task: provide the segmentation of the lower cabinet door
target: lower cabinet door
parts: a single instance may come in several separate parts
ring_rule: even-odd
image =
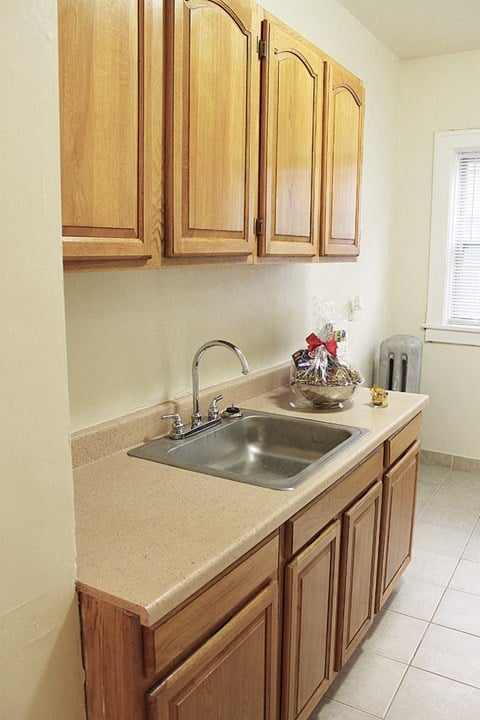
[[[382,483],[377,481],[372,488],[344,513],[342,535],[342,551],[340,577],[339,610],[337,653],[335,670],[340,670],[356,648],[370,626],[374,616],[381,506]]]
[[[148,720],[276,720],[278,676],[278,588],[276,584],[271,584],[263,590],[225,625],[158,685],[148,693],[146,699]]]
[[[324,530],[319,537],[287,564],[285,579],[284,652],[283,685],[283,719],[290,720],[307,718],[333,679],[333,670],[339,562],[340,522],[336,520]]]
[[[384,474],[384,482],[382,522],[380,540],[379,569],[376,607],[377,611],[384,603],[395,586],[396,582],[410,560],[415,513],[416,491],[420,448],[420,444],[416,441],[405,455]]]

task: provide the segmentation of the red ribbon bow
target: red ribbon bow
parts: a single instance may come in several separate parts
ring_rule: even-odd
[[[337,355],[337,343],[333,334],[330,339],[326,341],[322,341],[315,333],[311,333],[306,339],[308,346],[308,352],[312,357],[319,346],[324,346],[329,353],[334,357],[338,356]]]

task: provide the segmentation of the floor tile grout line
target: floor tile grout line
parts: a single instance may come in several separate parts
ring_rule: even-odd
[[[443,591],[433,611],[431,618],[425,621],[426,625],[419,641],[412,656],[408,662],[407,667],[383,717],[386,718],[403,684],[409,669],[414,668],[428,673],[429,671],[414,665],[415,658],[426,635],[432,625],[438,625],[438,623],[434,623],[433,619],[448,589],[450,589],[450,584],[463,558],[463,554],[480,522],[480,517],[479,517],[466,541],[461,553],[450,575],[447,586],[438,586],[443,587]],[[446,481],[450,471],[447,473],[435,492],[426,504],[419,515],[414,521],[417,522]],[[461,682],[453,678],[437,673],[430,673],[440,677],[444,677],[455,682]],[[476,687],[465,683],[460,683],[472,687]]]
[[[414,667],[413,662],[422,643],[429,629],[433,623],[431,619],[426,621],[426,625],[413,653],[407,665],[407,667],[395,692],[389,705],[388,706],[384,716],[386,718],[402,686],[410,668]],[[432,617],[436,612],[440,603],[444,596],[447,589],[445,587],[433,612]]]
[[[472,532],[477,528],[478,520],[478,509],[472,510],[458,506],[455,508],[465,516],[454,521],[450,521],[446,526],[460,531],[466,525],[472,523]],[[415,525],[422,524],[438,524],[434,521],[425,521],[425,517],[434,507],[431,503],[435,500],[435,496],[432,496],[419,514],[415,518]],[[448,507],[438,507],[433,511],[441,517],[443,513],[449,509]],[[471,514],[471,518],[466,517],[467,513]]]
[[[431,671],[420,668],[414,664],[415,658],[422,643],[428,631],[433,625],[438,626],[438,623],[433,622],[434,617],[446,593],[462,559],[463,553],[468,545],[475,530],[480,522],[480,518],[478,518],[466,542],[451,574],[449,580],[442,593],[430,619],[428,620],[425,628],[413,654],[408,664],[407,669],[402,677],[400,684],[397,688],[384,716],[386,718],[402,686],[409,669],[414,668],[427,673]],[[432,672],[431,674],[448,679],[454,682],[461,682],[453,678]],[[438,492],[436,492],[425,506],[421,514]],[[447,473],[443,481],[439,487],[445,482],[449,474]],[[463,682],[461,684],[471,687],[476,687]]]
[[[455,569],[455,572],[458,566],[458,565],[463,558],[463,553],[464,553],[474,534],[477,528],[480,524],[480,514],[475,524],[466,541],[461,553],[459,560]]]
[[[420,617],[417,615],[408,614],[408,613],[393,609],[389,608],[385,608],[385,610],[416,620],[422,621],[428,623],[432,620],[424,617]],[[443,591],[439,601],[440,602],[448,588],[444,587]],[[435,613],[439,605],[436,605],[433,613]],[[435,586],[438,587],[442,587],[444,586]]]
[[[409,662],[408,667],[413,668],[445,678],[455,682],[458,682],[469,687],[476,687],[466,683],[462,682],[456,679],[418,667],[414,663],[420,647],[427,633],[432,626],[437,626],[446,627],[434,622],[435,615],[448,589],[451,589],[450,585],[463,557],[463,555],[476,529],[480,522],[480,516],[476,522],[466,542],[451,574],[447,585],[444,589],[430,619],[427,624],[420,640]],[[421,514],[437,494],[440,488],[446,481],[450,472],[449,470],[436,492],[425,506]],[[398,693],[406,675],[405,673],[385,716],[386,716]],[[451,629],[456,630],[447,626],[447,629]],[[474,638],[478,636],[471,634]]]
[[[439,606],[448,588],[445,587],[435,607],[429,620],[427,620],[427,627],[426,627],[420,643],[418,645],[411,659],[410,660],[409,665],[412,666],[414,660],[425,637],[425,636],[433,623],[433,618],[438,609]]]
[[[441,488],[447,485],[447,480],[449,476],[454,472],[459,472],[454,470],[452,465],[452,467],[446,469],[445,475],[439,483],[431,483],[436,485],[436,490],[426,503],[416,518],[415,517],[415,522],[418,522],[432,501],[437,495]],[[429,466],[423,466],[426,467],[436,467],[431,465]],[[443,467],[442,465],[438,467]]]
[[[394,611],[385,610],[385,612],[394,612],[405,617],[420,621],[425,623],[425,628],[423,629],[419,639],[411,656],[408,661],[402,660],[398,658],[392,657],[383,653],[365,648],[361,650],[367,653],[376,655],[405,665],[410,666],[411,663],[426,633],[431,622],[427,620],[415,617]]]
[[[412,669],[421,671],[422,672],[433,675],[440,678],[446,679],[464,686],[470,688],[472,688],[480,692],[480,686],[476,686],[446,675],[430,670],[416,666],[412,665]]]
[[[433,499],[438,493],[445,480],[446,476],[447,478],[448,472],[440,484],[436,485],[436,489],[434,493],[425,504],[421,511],[417,517],[415,517],[415,524],[419,519],[423,514],[430,503]]]
[[[388,706],[384,715],[384,718],[386,718],[403,684],[409,669],[414,666],[412,664],[423,641],[428,631],[432,624],[432,620],[447,590],[448,586],[435,586],[442,587],[443,590],[429,620],[422,619],[426,622],[425,627],[418,642],[402,676],[401,680]],[[436,491],[425,505],[419,516],[420,518],[430,503],[437,494],[448,476],[448,471],[441,482],[438,486]],[[449,578],[448,582],[450,582],[454,575],[460,561],[459,557]],[[406,613],[398,613],[404,615]],[[422,618],[415,618],[420,620]],[[418,518],[414,521],[417,522]],[[434,585],[434,583],[428,583]]]
[[[475,633],[466,631],[467,630],[460,629],[457,627],[446,625],[437,621],[438,622],[432,622],[428,624],[430,624],[435,626],[437,627],[441,627],[445,629],[452,630],[459,633],[480,639],[480,634]]]
[[[391,612],[397,614],[410,618],[428,623],[431,621],[425,618],[421,618],[416,615],[406,614],[408,613],[389,608],[385,608],[385,611]],[[443,587],[441,586],[436,586],[439,587]]]
[[[375,717],[380,717],[380,720],[384,720],[402,684],[408,670],[410,666],[409,663],[404,662],[397,659],[382,655],[366,649],[363,649],[362,652],[384,658],[395,662],[404,666],[404,670],[401,677],[399,684],[394,693],[390,702],[387,706],[386,710],[382,716],[372,716]],[[357,710],[361,712],[365,712],[361,707],[355,706],[350,706]]]
[[[399,683],[392,697],[390,702],[387,706],[385,713],[383,715],[383,719],[386,718],[391,707],[396,698],[399,691],[403,684],[405,678],[408,672],[410,665],[406,663],[405,668]]]
[[[454,572],[455,573],[458,567],[459,562],[463,559],[463,554],[471,540],[477,529],[480,525],[480,515],[479,515],[463,546],[459,556],[458,555],[457,563],[455,567]],[[423,548],[425,550],[432,552],[429,548]],[[423,547],[418,548],[418,545],[416,549],[421,549]],[[446,553],[438,553],[444,555]],[[453,575],[449,578],[452,579]],[[415,529],[414,531],[414,537],[415,535]],[[447,556],[450,557],[455,557],[453,556]]]
[[[331,701],[335,702],[345,707],[347,707],[356,711],[361,712],[369,717],[373,718],[376,720],[383,720],[383,717],[369,712],[358,707],[345,702],[346,701],[337,700],[336,698],[332,698],[325,695],[324,697]],[[313,720],[317,720],[314,717]]]
[[[411,665],[412,669],[420,670],[424,672],[429,673],[438,677],[446,679],[452,681],[450,682],[458,683],[464,686],[472,688],[480,692],[480,685],[477,686],[447,675],[437,672],[415,665]]]
[[[480,514],[477,519],[465,542],[460,554],[454,556],[437,553],[456,561],[454,567],[449,576],[447,585],[441,585],[428,581],[422,581],[434,586],[442,588],[442,591],[432,613],[430,619],[420,618],[400,611],[383,608],[383,612],[388,611],[424,622],[425,627],[408,663],[364,648],[363,652],[393,661],[404,666],[404,670],[399,683],[384,713],[379,720],[385,720],[403,685],[410,668],[414,669],[420,672],[439,677],[475,690],[480,690],[478,687],[452,677],[420,667],[414,664],[417,655],[426,635],[432,626],[441,627],[476,638],[480,636],[434,622],[434,617],[448,589],[458,592],[462,592],[466,595],[479,596],[474,593],[470,593],[452,588],[450,584],[462,560],[469,562],[478,562],[462,556],[480,524]],[[446,482],[450,472],[454,472],[453,468],[450,468],[432,496],[425,505],[420,514],[416,517],[415,522],[417,522],[425,510],[438,493],[440,489]],[[375,719],[380,717],[370,713],[355,705],[343,702],[334,698],[328,698],[339,704],[353,709]],[[428,548],[422,548],[427,552],[436,553]]]
[[[477,560],[468,558],[462,556],[460,559],[466,562],[470,562],[475,564],[480,565],[480,559]],[[470,540],[472,539],[471,537]]]
[[[461,588],[454,587],[449,585],[446,589],[452,591],[457,592],[475,597],[480,598],[480,592],[472,592],[460,589]]]

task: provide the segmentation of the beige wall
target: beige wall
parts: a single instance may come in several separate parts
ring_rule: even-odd
[[[68,437],[68,412],[59,210],[56,26],[56,3],[39,0],[8,0],[1,5],[0,42],[0,84],[1,88],[0,139],[1,154],[0,197],[1,224],[0,301],[2,348],[0,355],[1,401],[0,412],[1,464],[0,611],[0,716],[6,720],[81,720],[84,716],[83,695],[76,598],[74,591],[75,562],[71,464]]]
[[[411,334],[424,338],[421,326],[425,322],[428,280],[433,149],[434,132],[480,127],[480,51],[409,61],[402,66],[399,171],[396,193],[396,222],[392,280],[391,332]],[[421,389],[430,395],[430,404],[426,411],[423,445],[430,450],[480,459],[480,382],[480,347],[474,347],[427,343],[424,347],[424,358]]]
[[[358,262],[323,264],[319,266],[285,265],[254,267],[209,267],[186,269],[67,275],[65,284],[69,380],[73,430],[106,420],[146,405],[189,392],[192,353],[204,342],[218,337],[232,340],[242,348],[254,369],[262,369],[287,360],[312,329],[312,299],[336,300],[343,309],[351,295],[361,294],[364,308],[348,326],[352,358],[370,382],[373,360],[386,329],[387,276],[397,128],[397,100],[400,63],[333,0],[323,2],[270,0],[263,5],[359,75],[366,84],[365,154],[362,208],[362,250]],[[202,359],[200,383],[204,387],[238,375],[239,370],[234,357],[219,348]]]

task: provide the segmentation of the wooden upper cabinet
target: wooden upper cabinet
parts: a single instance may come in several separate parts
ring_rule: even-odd
[[[322,146],[322,126],[324,75],[324,60],[320,52],[287,27],[267,17],[262,24],[262,44],[259,49],[262,55],[261,88],[260,218],[264,221],[259,231],[259,255],[312,256],[318,254],[319,243]]]
[[[363,137],[364,90],[361,82],[316,47],[249,0],[58,0],[62,217],[64,256],[67,268],[131,266],[160,266],[162,257],[188,259],[229,258],[252,263],[259,257],[303,258],[308,261],[321,255],[358,255],[359,200]]]
[[[213,256],[250,255],[255,243],[254,224],[258,178],[258,120],[260,63],[257,52],[257,41],[260,31],[260,23],[251,3],[244,0],[165,0],[166,123],[165,146],[165,251],[167,256]]]
[[[96,2],[89,0],[58,0],[62,200],[62,218],[65,260],[149,258],[152,232],[151,201],[151,172],[152,155],[160,150],[153,136],[149,118],[152,99],[152,77],[154,58],[152,52],[152,24],[160,21],[153,16],[160,12],[151,0],[118,0],[114,3]],[[160,78],[162,69],[160,58],[156,71]]]
[[[359,206],[363,145],[364,89],[361,81],[336,63],[329,62],[327,74],[327,107],[325,193],[323,255],[359,255]]]

